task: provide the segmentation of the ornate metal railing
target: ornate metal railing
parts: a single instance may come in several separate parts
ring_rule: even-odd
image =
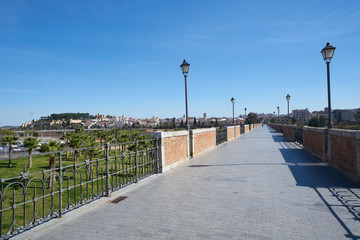
[[[137,181],[150,175],[158,172],[159,166],[158,164],[159,140],[145,140],[111,145],[107,144],[97,147],[77,149],[71,149],[81,152],[85,155],[92,156],[95,151],[101,156],[95,159],[87,157],[81,162],[70,163],[66,155],[66,151],[60,151],[43,154],[34,154],[33,157],[47,156],[57,162],[56,167],[51,169],[45,169],[39,172],[31,172],[24,166],[19,175],[8,178],[0,178],[0,239],[13,235],[39,224],[45,220],[52,218],[60,217],[65,213],[79,206],[104,196],[109,196],[112,192]],[[12,159],[13,163],[22,160],[18,157]],[[0,168],[6,168],[4,163]],[[10,159],[2,159],[0,162],[5,161]]]
[[[225,129],[217,129],[216,132],[216,145],[218,145],[227,141],[227,130]]]

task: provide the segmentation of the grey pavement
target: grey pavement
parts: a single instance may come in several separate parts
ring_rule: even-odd
[[[337,239],[359,239],[360,233],[359,215],[360,211],[360,190],[358,186],[305,151],[298,145],[288,141],[279,134],[269,128],[264,126],[207,152],[164,174],[155,175],[129,188],[120,190],[118,194],[127,198],[117,203],[104,202],[98,207],[83,206],[81,211],[66,214],[62,219],[53,220],[16,237],[13,239],[192,239]]]

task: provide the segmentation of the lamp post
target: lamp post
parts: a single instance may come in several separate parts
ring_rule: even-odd
[[[278,124],[279,122],[279,115],[280,107],[279,106],[277,107],[278,113]]]
[[[233,119],[234,133],[234,137],[236,137],[235,121],[234,114],[234,108],[235,98],[232,97],[231,100],[233,108]]]
[[[246,107],[244,108],[245,114],[245,121],[246,121],[246,114],[247,108]],[[245,123],[245,122],[244,122],[244,123]]]
[[[332,118],[331,113],[331,102],[330,83],[330,63],[334,53],[335,49],[336,48],[329,44],[331,43],[327,43],[326,45],[321,51],[323,58],[327,65],[327,77],[328,95],[328,128],[332,128],[333,126]]]
[[[32,137],[34,137],[34,118],[33,117],[34,113],[32,112],[28,113],[31,115],[31,119],[32,125],[31,123],[32,131]]]
[[[288,105],[288,125],[290,122],[289,110],[289,106],[290,96],[291,95],[287,94],[286,98]]]
[[[181,69],[185,79],[185,95],[186,111],[186,125],[188,132],[190,129],[188,118],[188,109],[187,92],[187,77],[189,69],[190,64],[186,62],[185,58],[180,66]]]

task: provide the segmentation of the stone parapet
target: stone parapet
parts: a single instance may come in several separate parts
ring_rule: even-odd
[[[165,172],[175,167],[188,160],[189,160],[190,156],[189,135],[189,131],[176,131],[172,132],[154,132],[153,135],[154,138],[158,138],[160,141],[160,146],[159,153],[160,157],[159,172]]]

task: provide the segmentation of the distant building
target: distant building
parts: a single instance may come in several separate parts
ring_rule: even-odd
[[[305,109],[300,109],[292,110],[292,114],[293,116],[296,120],[296,121],[304,123],[308,123],[312,117],[312,115],[308,109],[307,108]]]
[[[337,122],[348,121],[354,121],[355,119],[355,114],[357,109],[352,110],[348,110],[346,109],[342,110],[336,109],[337,110],[333,110],[332,113],[333,120],[336,120]]]

